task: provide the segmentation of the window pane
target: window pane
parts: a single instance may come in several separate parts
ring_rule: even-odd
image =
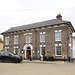
[[[15,48],[15,53],[17,56],[18,52],[18,48]]]
[[[61,32],[55,32],[55,41],[61,41]]]
[[[26,43],[31,43],[30,36],[27,36]]]
[[[5,37],[5,45],[9,45],[9,37]]]
[[[57,46],[57,50],[60,51],[61,51],[61,46]]]
[[[45,55],[45,47],[41,47],[42,53],[41,51],[42,55]]]
[[[19,53],[20,56],[20,48],[18,53]]]
[[[61,51],[57,51],[57,55],[61,55]]]
[[[14,36],[14,44],[18,44],[18,36]]]
[[[40,34],[40,42],[45,42],[45,34]]]
[[[56,46],[56,55],[61,55],[61,46]]]

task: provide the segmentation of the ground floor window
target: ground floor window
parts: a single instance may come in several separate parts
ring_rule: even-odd
[[[57,45],[55,46],[56,56],[61,56],[61,46],[60,45]]]
[[[18,52],[18,46],[15,46],[14,49],[14,54],[18,55],[19,50]]]
[[[17,56],[18,52],[18,48],[15,48],[15,53]]]
[[[41,55],[45,55],[45,47],[41,47]]]
[[[18,49],[18,53],[20,56],[21,51],[20,53],[20,49]]]
[[[5,47],[5,51],[9,51],[9,47]]]

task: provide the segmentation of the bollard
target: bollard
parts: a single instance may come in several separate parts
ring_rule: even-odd
[[[31,56],[29,56],[30,60],[31,61],[32,61]]]
[[[68,57],[68,62],[70,62],[70,57]]]
[[[40,62],[41,60],[41,55],[40,57]]]
[[[47,62],[48,60],[48,55],[47,57]]]

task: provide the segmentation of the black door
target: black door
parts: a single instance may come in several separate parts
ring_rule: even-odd
[[[29,50],[29,54],[31,57],[31,50]]]

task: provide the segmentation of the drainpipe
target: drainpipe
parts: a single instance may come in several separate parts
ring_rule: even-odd
[[[35,39],[36,37],[35,42],[35,58],[37,58],[37,48],[36,43],[37,45],[37,40],[36,29],[35,32]]]
[[[69,39],[68,34],[68,28],[67,31],[67,60],[68,58],[68,51],[69,53],[68,48],[69,50],[68,46],[69,47],[68,45],[69,41],[68,43]]]

